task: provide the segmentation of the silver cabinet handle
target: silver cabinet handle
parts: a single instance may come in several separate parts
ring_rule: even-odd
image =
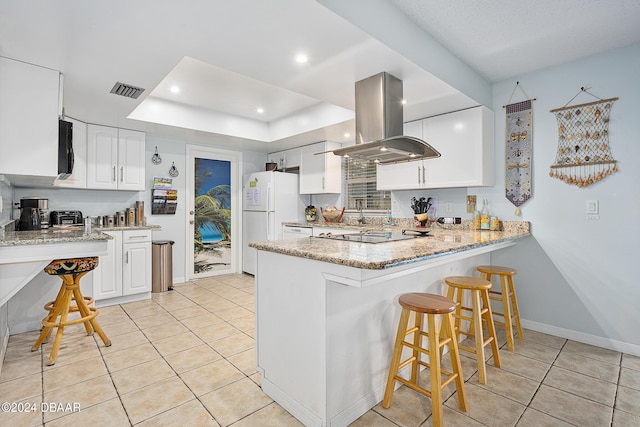
[[[425,169],[426,169],[423,165],[422,170],[422,183],[425,184],[426,184],[426,182]]]
[[[125,254],[125,263],[127,263],[128,265],[129,259],[129,255],[128,250]]]
[[[325,178],[323,175],[322,180],[322,188],[324,191],[325,187]]]
[[[418,184],[422,183],[421,182],[420,170],[420,166],[417,167],[418,177]]]
[[[114,164],[113,169],[113,181],[116,182],[116,167]]]
[[[131,239],[136,239],[145,238],[148,236],[144,235],[137,235],[135,236],[130,236],[128,237],[129,241]]]
[[[121,166],[120,171],[120,181],[123,182],[123,178],[124,174],[123,170],[123,166]]]

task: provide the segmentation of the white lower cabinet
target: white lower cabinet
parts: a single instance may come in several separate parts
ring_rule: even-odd
[[[151,230],[128,230],[124,231],[103,231],[114,238],[108,242],[108,255],[100,257],[99,264],[94,273],[93,281],[94,299],[100,302],[99,306],[111,305],[146,298],[151,291]]]
[[[284,225],[283,230],[282,238],[285,240],[290,239],[303,238],[312,236],[313,228],[311,227],[294,226]]]

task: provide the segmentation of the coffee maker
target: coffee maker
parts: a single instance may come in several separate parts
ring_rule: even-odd
[[[21,213],[18,228],[21,230],[32,230],[47,229],[49,226],[49,218],[48,199],[30,197],[20,199],[20,205]]]

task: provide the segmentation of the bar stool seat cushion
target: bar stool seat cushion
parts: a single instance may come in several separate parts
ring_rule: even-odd
[[[81,258],[59,259],[53,261],[43,269],[48,275],[61,275],[76,274],[93,270],[97,267],[99,258],[97,257],[85,257]]]

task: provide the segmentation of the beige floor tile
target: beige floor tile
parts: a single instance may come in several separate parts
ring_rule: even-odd
[[[619,386],[617,391],[615,407],[617,409],[627,412],[636,416],[640,416],[640,391],[622,386]]]
[[[212,295],[212,296],[206,299],[202,298],[204,299],[199,303],[202,307],[215,314],[218,312],[235,308],[237,305],[232,302],[222,298],[216,295]]]
[[[192,370],[179,374],[182,379],[196,396],[201,396],[215,390],[242,379],[246,376],[230,363],[223,359],[216,361]]]
[[[640,427],[640,415],[634,415],[620,410],[614,409],[614,411],[612,427]]]
[[[530,341],[542,345],[558,349],[562,349],[567,341],[565,338],[559,337],[536,331],[525,329],[523,331],[525,336],[524,340]],[[514,326],[514,335],[517,336],[517,334],[515,331],[515,324]],[[516,343],[523,341],[521,340],[517,340],[516,338]]]
[[[168,312],[158,304],[150,300],[145,301],[123,304],[123,308],[131,318],[135,321],[145,317],[153,316],[158,315],[162,315]],[[136,304],[132,306],[130,304]]]
[[[43,374],[44,391],[47,393],[55,389],[63,388],[108,374],[108,372],[102,357],[96,357],[90,359],[82,360],[71,364],[73,365],[56,367],[53,369],[45,370]]]
[[[252,295],[246,294],[248,295],[240,296],[238,297],[233,300],[233,302],[240,306],[254,306],[255,304],[255,299],[254,295]]]
[[[89,426],[94,425],[98,425],[102,422],[108,423],[110,427],[122,427],[131,425],[119,399],[112,399],[87,408],[83,408],[78,412],[74,412],[63,417],[59,418],[47,423],[47,427]]]
[[[242,332],[227,322],[223,322],[202,328],[194,329],[192,331],[205,342],[210,343],[214,342],[223,338],[231,336]]]
[[[181,352],[173,353],[165,356],[165,359],[178,374],[200,367],[221,359],[223,357],[207,345],[201,345]]]
[[[201,401],[205,406],[213,415],[220,425],[227,426],[272,403],[271,399],[263,393],[261,389],[254,384],[250,379],[246,378],[245,379],[235,382],[217,390],[211,392],[200,397]]]
[[[626,368],[632,369],[640,371],[640,357],[627,354],[623,354],[622,359],[621,366],[625,367]]]
[[[547,373],[551,366],[549,363],[546,363],[539,360],[530,358],[517,353],[506,351],[501,351],[501,369],[511,372],[537,382],[541,382]]]
[[[574,341],[568,341],[566,345],[563,349],[563,351],[567,351],[581,354],[581,355],[605,362],[613,364],[619,365],[621,360],[621,353],[619,352],[578,342]]]
[[[255,304],[243,304],[242,307],[254,314],[255,314]]]
[[[230,309],[217,311],[216,315],[225,320],[229,321],[233,319],[244,318],[249,316],[253,316],[253,313],[239,306]]]
[[[37,339],[41,331],[37,330],[35,331],[31,331],[23,333],[11,335],[9,336],[8,345],[9,347],[15,345],[29,343],[33,344]]]
[[[187,425],[201,427],[219,427],[219,425],[211,415],[198,400],[192,400],[188,402],[153,417],[137,425],[140,427],[167,427]]]
[[[21,377],[16,379],[0,383],[0,402],[17,402],[32,398],[41,398],[42,394],[42,377],[41,373],[36,373],[30,375]]]
[[[258,372],[257,372],[254,374],[249,376],[249,377],[254,383],[260,387],[262,387],[262,377],[260,373]]]
[[[66,340],[66,336],[64,336],[54,365],[48,365],[48,362],[52,348],[53,338],[49,343],[42,345],[44,371],[76,363],[79,361],[93,358],[100,357],[101,353],[93,337],[86,337],[87,340],[78,341]],[[96,336],[100,343],[100,348],[106,348],[100,339]]]
[[[205,328],[212,327],[221,323],[224,323],[224,320],[213,314],[203,309],[206,314],[202,314],[197,316],[186,318],[181,320],[182,324],[184,325],[192,331]]]
[[[152,342],[163,339],[168,337],[177,336],[185,333],[189,331],[183,324],[176,320],[173,321],[164,323],[164,324],[157,325],[147,328],[143,328],[143,332],[147,337]]]
[[[115,372],[155,359],[160,358],[160,355],[150,343],[146,343],[108,354],[103,356],[105,362],[108,368],[111,373]]]
[[[14,358],[10,360],[5,359],[0,374],[0,385],[5,382],[34,374],[40,374],[42,371],[42,354],[40,350],[36,352],[31,352],[29,357]]]
[[[622,367],[621,371],[619,383],[620,385],[640,391],[640,371]]]
[[[255,315],[251,312],[249,316],[240,317],[228,320],[229,323],[239,330],[244,331],[251,330],[255,329]]]
[[[617,383],[620,369],[618,365],[600,361],[599,360],[584,356],[579,353],[568,351],[562,351],[558,356],[553,365],[566,369],[575,371],[588,376],[613,383]]]
[[[485,426],[469,417],[464,413],[455,411],[451,409],[444,405],[443,412],[443,422],[446,427],[480,427]],[[420,425],[420,427],[433,427],[432,417],[430,416],[425,422]]]
[[[528,405],[533,397],[540,383],[489,365],[487,368],[487,377],[488,379],[486,384],[477,384],[482,387],[504,397],[514,400],[524,405]],[[471,382],[478,383],[478,375],[477,373],[472,377]]]
[[[138,326],[132,320],[127,317],[127,319],[120,321],[111,323],[103,324],[101,321],[100,325],[107,336],[111,339],[115,336],[136,331],[138,330]]]
[[[525,410],[526,406],[504,397],[496,394],[474,384],[465,383],[465,393],[467,401],[467,412],[463,414],[477,421],[486,425],[497,426],[513,426]],[[445,402],[445,405],[454,410],[462,413],[459,409],[457,403],[457,397],[455,394]]]
[[[201,307],[197,305],[192,307],[182,308],[170,311],[171,315],[173,315],[177,320],[182,320],[199,316],[208,314],[209,312]]]
[[[116,323],[127,322],[131,322],[131,320],[127,313],[122,310],[109,312],[105,313],[106,308],[99,309],[99,315],[95,318],[103,328],[112,325]]]
[[[159,340],[153,342],[154,347],[156,348],[161,355],[165,355],[178,352],[204,344],[204,342],[197,336],[191,332],[186,332],[181,334],[169,337]]]
[[[169,365],[162,359],[154,359],[154,360],[140,364],[112,373],[111,376],[120,395],[125,394],[142,388],[159,381],[173,377],[176,375]]]
[[[172,315],[167,312],[162,312],[154,315],[136,318],[133,319],[137,326],[141,329],[145,329],[150,328],[161,325],[171,322],[175,322],[176,320]]]
[[[516,425],[518,427],[569,427],[573,426],[573,425],[544,413],[531,408],[527,408],[522,416]]]
[[[560,350],[555,348],[535,343],[526,339],[524,340],[518,340],[515,344],[514,352],[518,354],[544,362],[550,364],[555,360]]]
[[[158,302],[166,311],[172,312],[176,310],[194,308],[199,306],[189,299],[181,296],[181,299],[174,299],[174,300]]]
[[[576,372],[553,366],[544,380],[543,384],[595,401],[608,406],[613,407],[616,390],[615,384],[600,380]]]
[[[127,413],[133,424],[135,424],[153,417],[170,409],[174,408],[195,398],[193,394],[178,377],[173,377],[120,396]]]
[[[353,427],[393,427],[398,426],[373,410],[369,410],[355,421],[348,426]]]
[[[532,408],[572,424],[584,427],[599,427],[607,425],[611,423],[613,409],[604,405],[598,403],[552,387],[541,385],[530,406]]]
[[[424,422],[431,414],[431,399],[405,386],[402,386],[394,391],[390,407],[386,409],[382,407],[381,402],[374,406],[373,410],[384,417],[401,426],[417,426]]]
[[[120,351],[133,347],[144,344],[148,344],[149,341],[145,335],[137,328],[133,331],[112,337],[108,337],[111,339],[112,345],[108,347],[103,347],[99,349],[103,355],[108,354],[114,353]]]
[[[67,405],[72,404],[72,408],[77,406],[83,411],[92,406],[118,397],[110,376],[108,374],[67,387],[59,388],[45,393],[44,398],[44,402],[48,404],[54,404],[54,406],[46,406],[49,408],[57,408],[57,404]],[[45,423],[69,414],[69,411],[49,411],[44,413]]]
[[[240,353],[255,347],[255,340],[245,334],[240,333],[209,343],[213,348],[224,357],[228,357],[232,355]]]
[[[304,425],[280,406],[276,403],[272,403],[233,424],[233,427],[252,427],[256,426],[265,427],[303,427]],[[380,424],[381,427],[384,425]]]
[[[225,358],[230,362],[237,368],[241,371],[246,375],[249,376],[257,372],[256,359],[256,352],[255,348],[247,350]]]
[[[14,427],[38,427],[43,426],[43,416],[41,409],[42,398],[41,397],[37,399],[30,399],[20,402],[24,405],[21,407],[22,411],[17,411],[17,406],[13,408],[16,411],[11,410],[8,412],[4,412],[0,413],[0,425]]]

